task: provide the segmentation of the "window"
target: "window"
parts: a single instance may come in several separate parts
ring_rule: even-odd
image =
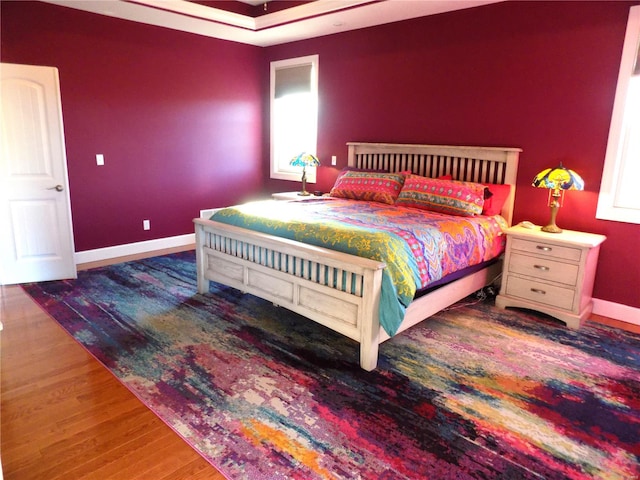
[[[318,100],[318,55],[313,55],[291,59],[271,62],[270,74],[271,98],[271,178],[300,181],[302,168],[289,166],[290,160],[303,151],[316,155],[317,135]],[[316,183],[316,168],[307,168],[307,182]]]
[[[640,6],[634,6],[630,10],[623,50],[604,167],[597,209],[596,218],[640,224],[640,196],[637,192],[637,180],[640,176]]]

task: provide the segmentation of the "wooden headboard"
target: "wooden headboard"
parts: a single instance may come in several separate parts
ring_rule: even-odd
[[[435,178],[445,175],[451,175],[454,180],[467,181],[480,183],[512,184],[511,192],[501,213],[510,226],[512,221],[515,195],[515,188],[519,156],[522,150],[518,148],[457,146],[403,144],[348,142],[348,165],[352,167],[385,170],[391,172],[410,171],[415,174]]]

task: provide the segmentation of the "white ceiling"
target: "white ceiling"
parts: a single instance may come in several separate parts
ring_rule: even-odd
[[[269,46],[414,18],[493,3],[501,0],[319,0],[254,18],[182,0],[43,0],[49,3],[100,14],[231,41],[260,46]],[[264,1],[252,0],[242,0],[246,3],[259,4]]]
[[[248,5],[256,6],[260,4],[268,3],[272,0],[237,0],[243,3],[250,4]]]

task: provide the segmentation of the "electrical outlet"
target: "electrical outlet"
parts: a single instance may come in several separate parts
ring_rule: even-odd
[[[144,220],[143,221],[143,230],[150,230],[150,220],[146,219]]]

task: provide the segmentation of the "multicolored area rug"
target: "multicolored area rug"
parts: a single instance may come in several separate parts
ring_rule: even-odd
[[[591,323],[576,332],[534,314],[499,310],[488,303],[458,304],[382,345],[379,366],[373,373],[359,369],[357,344],[297,315],[240,292],[213,284],[209,295],[196,294],[194,253],[187,252],[80,272],[78,280],[25,285],[26,291],[57,321],[166,422],[228,478],[265,479],[586,479],[590,478],[629,479],[640,477],[640,336]]]

